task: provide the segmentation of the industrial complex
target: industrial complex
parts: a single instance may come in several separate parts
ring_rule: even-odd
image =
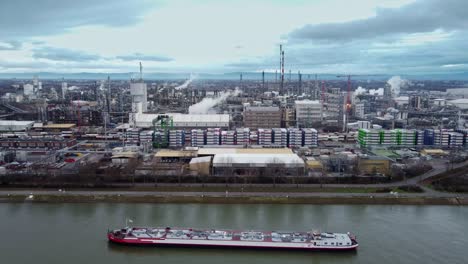
[[[0,119],[1,175],[67,175],[68,179],[82,179],[85,174],[102,181],[122,181],[132,175],[133,179],[146,181],[147,176],[170,177],[207,177],[212,180],[241,177],[269,182],[273,177],[302,178],[304,182],[376,181],[389,181],[402,178],[417,168],[424,170],[431,166],[431,159],[466,159],[468,129],[464,126],[468,111],[465,83],[456,81],[448,82],[405,80],[398,77],[368,80],[365,76],[339,75],[321,80],[320,76],[300,73],[285,78],[284,69],[285,50],[281,47],[281,69],[275,73],[259,73],[257,78],[233,80],[201,80],[190,78],[186,80],[145,80],[142,64],[136,78],[125,80],[41,80],[35,75],[32,80],[0,80],[1,92]]]

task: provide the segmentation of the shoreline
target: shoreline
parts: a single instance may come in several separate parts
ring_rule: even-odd
[[[47,194],[33,194],[32,196],[27,194],[6,194],[2,193],[0,196],[0,203],[184,203],[229,204],[300,204],[349,205],[362,204],[371,205],[375,204],[382,205],[449,205],[468,206],[468,197],[464,196],[455,196],[433,197],[427,196],[395,196],[375,194],[349,195],[319,196],[321,195],[306,196],[296,195],[292,196],[284,195],[259,196],[249,195],[239,195],[225,196],[218,194],[182,195],[140,194],[104,194],[100,193],[78,194],[67,194],[63,193]]]

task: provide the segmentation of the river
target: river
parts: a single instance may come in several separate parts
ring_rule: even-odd
[[[429,264],[452,263],[467,263],[468,255],[468,207],[446,206],[357,205],[263,205],[197,204],[57,204],[1,203],[0,208],[0,251],[1,263],[69,264],[98,263],[201,263],[205,264],[252,263],[288,263],[376,263],[385,264],[422,263]],[[108,244],[105,236],[107,228],[118,228],[124,225],[126,217],[133,219],[135,225],[148,226],[167,226],[245,229],[284,230],[316,230],[336,232],[344,232],[351,231],[357,235],[360,246],[356,252],[337,253],[289,251],[268,251],[220,249],[167,248],[128,247]]]

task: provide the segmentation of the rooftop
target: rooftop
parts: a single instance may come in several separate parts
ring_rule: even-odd
[[[76,124],[46,124],[48,125],[44,125],[43,128],[48,129],[68,129],[72,128],[76,126]]]
[[[214,156],[213,163],[213,167],[218,167],[231,166],[236,164],[244,166],[247,165],[250,167],[265,167],[271,165],[278,165],[286,167],[304,167],[304,161],[300,157],[295,154],[218,154]]]
[[[0,125],[3,126],[18,126],[33,125],[34,123],[34,121],[26,121],[8,120],[0,120]]]
[[[247,108],[246,106],[246,111],[257,111],[274,112],[279,111],[279,107],[273,106],[248,106]]]
[[[153,156],[160,158],[174,158],[191,157],[195,157],[196,155],[196,151],[179,151],[173,150],[163,149],[159,151]]]
[[[293,154],[292,150],[288,148],[200,148],[198,151],[198,155],[207,155],[228,154]]]
[[[319,105],[321,104],[320,101],[316,100],[296,100],[295,103],[297,105]]]

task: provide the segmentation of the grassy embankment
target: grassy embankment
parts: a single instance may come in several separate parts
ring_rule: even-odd
[[[389,196],[383,197],[368,196],[354,197],[349,196],[345,197],[276,197],[272,196],[242,197],[185,196],[165,196],[149,195],[135,196],[113,195],[36,195],[33,199],[29,199],[27,195],[0,195],[0,202],[27,202],[50,203],[94,203],[98,202],[117,203],[206,203],[229,204],[386,204],[409,205],[468,205],[468,198],[455,198],[417,197],[393,197]]]

